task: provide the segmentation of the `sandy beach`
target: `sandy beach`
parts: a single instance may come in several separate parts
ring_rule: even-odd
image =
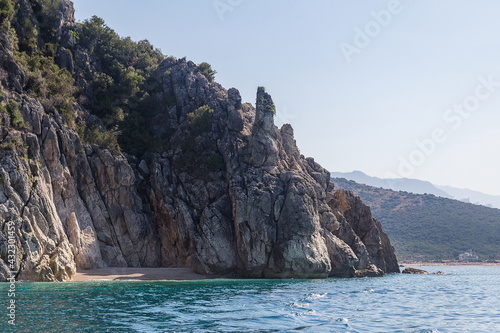
[[[172,280],[201,280],[206,278],[205,276],[198,274],[187,268],[123,268],[108,268],[89,270],[78,270],[72,281],[76,282],[87,281],[114,281],[137,280],[161,280],[165,281]]]

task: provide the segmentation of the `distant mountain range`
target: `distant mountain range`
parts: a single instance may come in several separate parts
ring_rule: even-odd
[[[371,207],[372,215],[382,223],[384,230],[389,236],[395,248],[399,260],[419,259],[425,261],[456,260],[461,253],[471,251],[478,255],[481,260],[500,260],[500,254],[498,246],[500,239],[500,209],[490,208],[427,194],[417,194],[380,188],[361,184],[342,178],[333,178],[336,188],[351,190]]]
[[[386,179],[369,176],[360,171],[354,171],[352,172],[332,172],[330,177],[337,178],[344,178],[348,180],[352,180],[357,183],[397,191],[403,191],[418,194],[432,194],[439,197],[458,200],[464,202],[496,208],[500,208],[500,196],[489,195],[480,192],[467,189],[461,189],[448,186],[443,186],[435,185],[427,181],[423,181],[415,179],[402,178],[392,179]]]

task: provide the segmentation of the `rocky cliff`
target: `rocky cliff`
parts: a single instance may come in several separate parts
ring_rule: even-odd
[[[129,154],[87,143],[71,124],[71,117],[33,95],[33,80],[19,64],[14,43],[8,33],[2,31],[0,51],[1,104],[4,112],[0,112],[0,280],[5,280],[12,262],[19,279],[41,281],[71,280],[76,270],[104,267],[189,267],[202,274],[219,274],[260,278],[297,278],[377,276],[387,272],[399,272],[394,250],[380,223],[371,216],[370,209],[349,191],[335,190],[329,173],[312,159],[299,154],[290,124],[277,128],[273,121],[275,109],[271,96],[262,87],[258,88],[255,106],[242,102],[238,89],[226,89],[214,82],[194,63],[181,59],[166,58],[157,65],[152,76],[155,88],[149,91],[148,97],[154,111],[146,118],[150,147],[139,153]],[[92,83],[99,74],[102,64],[77,42],[76,34],[81,28],[75,24],[71,2],[64,0],[49,10],[43,27],[32,1],[21,0],[11,21],[31,20],[39,33],[35,42],[40,50],[45,43],[43,33],[49,24],[57,48],[54,59],[59,67],[68,69],[81,96],[71,103],[77,123],[104,124],[92,111],[93,105],[87,101],[98,95]],[[10,260],[7,246],[9,239],[16,244],[16,260]],[[22,44],[23,26],[17,26],[17,36]],[[9,235],[8,226],[14,222],[15,232]]]

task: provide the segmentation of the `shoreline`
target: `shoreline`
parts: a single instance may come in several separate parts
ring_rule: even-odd
[[[104,268],[88,270],[78,270],[72,280],[67,282],[105,281],[190,281],[207,279],[207,277],[196,273],[192,270],[188,268],[144,268],[122,267],[111,267],[109,268]]]
[[[191,268],[144,268],[122,267],[111,267],[88,270],[78,270],[72,280],[66,282],[87,282],[110,281],[195,281],[213,278],[216,276],[206,276],[196,273]],[[399,267],[420,267],[465,266],[500,266],[500,263],[444,263],[422,262],[413,263],[401,262]]]
[[[500,266],[500,263],[491,263],[473,262],[469,263],[465,262],[462,263],[458,262],[443,263],[429,262],[420,262],[412,263],[404,262],[400,262],[399,265],[402,266],[406,267],[417,266],[466,266]]]

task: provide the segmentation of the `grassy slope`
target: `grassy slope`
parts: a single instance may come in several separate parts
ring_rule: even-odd
[[[382,222],[384,230],[389,236],[397,251],[398,258],[403,260],[422,255],[425,260],[433,260],[456,259],[459,253],[469,250],[473,250],[484,260],[500,260],[500,210],[461,202],[429,195],[421,195],[404,192],[398,192],[364,185],[338,178],[333,178],[337,188],[343,188],[351,190],[362,198],[365,203],[371,207],[373,215]]]

